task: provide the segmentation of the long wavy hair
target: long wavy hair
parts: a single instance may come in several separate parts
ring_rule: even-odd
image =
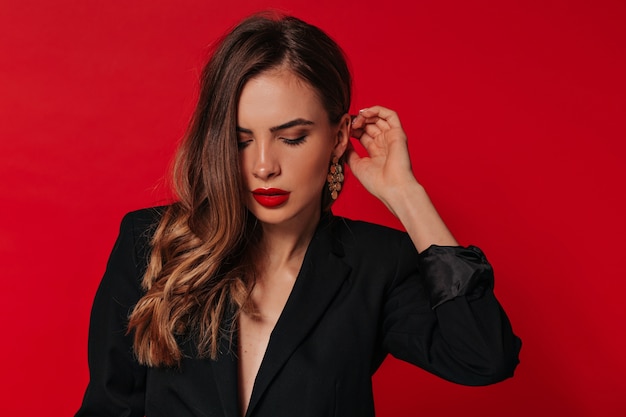
[[[167,207],[153,236],[151,253],[143,281],[145,294],[136,305],[130,316],[128,331],[134,334],[134,350],[139,362],[149,366],[170,366],[179,364],[182,357],[180,340],[192,340],[199,356],[216,358],[220,337],[228,337],[231,342],[240,311],[255,311],[249,297],[255,282],[254,251],[261,238],[261,231],[244,204],[236,132],[238,103],[241,91],[248,80],[266,71],[280,67],[286,67],[315,89],[332,123],[336,124],[349,109],[351,96],[351,79],[345,57],[339,46],[321,30],[296,18],[267,12],[249,17],[237,25],[219,41],[202,73],[198,103],[183,141],[177,152],[173,170],[173,181],[177,202]],[[322,207],[327,210],[332,202],[328,193],[320,189]]]

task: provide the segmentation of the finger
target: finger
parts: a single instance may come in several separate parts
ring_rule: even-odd
[[[375,122],[367,123],[363,123],[362,126],[358,126],[352,125],[351,128],[350,135],[360,140],[365,132],[371,136],[375,136],[381,134],[385,130],[389,130],[390,128],[388,124],[380,119],[376,118],[371,120],[376,120]]]
[[[358,114],[350,117],[352,117],[351,127],[354,128],[361,128],[365,125],[367,124],[374,123],[378,120],[378,117],[373,117],[367,118],[361,114]]]
[[[357,127],[361,127],[366,124],[371,124],[375,123],[380,120],[381,120],[381,118],[377,116],[370,117],[366,117],[362,115],[353,116],[352,125]]]
[[[375,123],[375,125],[382,131],[386,131],[391,129],[391,126],[387,120],[380,118],[379,117]]]
[[[371,135],[366,131],[361,137],[359,141],[360,143],[366,151],[369,156],[374,156],[380,152],[381,145],[377,143],[375,137]]]
[[[365,123],[363,123],[364,127],[366,125],[378,125],[381,129],[382,130],[388,130],[391,128],[386,120],[383,119],[379,117],[375,117],[371,118],[365,119]]]
[[[383,129],[382,129],[376,124],[366,124],[363,129],[366,134],[373,138],[376,137],[382,133],[383,133]]]
[[[356,139],[360,139],[364,132],[364,130],[363,128],[359,128],[355,129],[356,128],[351,128],[350,132],[350,136],[356,138]]]
[[[352,121],[351,124],[351,128],[355,130],[361,129],[365,126],[369,124],[376,124],[383,130],[387,130],[391,129],[388,123],[383,119],[376,115],[372,117],[366,117],[363,110],[359,114],[351,116]]]
[[[372,106],[359,111],[359,115],[360,115],[367,119],[368,118],[378,117],[385,120],[392,127],[401,127],[401,123],[399,118],[396,112],[387,108],[380,106]]]

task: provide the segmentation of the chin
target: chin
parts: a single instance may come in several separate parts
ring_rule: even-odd
[[[272,208],[268,208],[258,205],[248,205],[248,209],[255,217],[258,221],[264,224],[277,226],[283,224],[288,224],[296,227],[302,222],[308,224],[312,221],[318,221],[321,210],[321,202],[316,202],[316,207],[320,209],[316,211],[314,207],[304,207],[299,210],[294,211],[294,207],[289,207],[289,203],[279,207]]]
[[[279,225],[288,222],[294,218],[286,213],[280,213],[280,209],[271,209],[259,208],[261,209],[251,210],[250,211],[255,217],[259,222],[270,225]]]

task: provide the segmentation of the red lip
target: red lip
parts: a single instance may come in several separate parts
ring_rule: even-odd
[[[265,207],[275,207],[280,205],[284,203],[288,200],[290,192],[275,188],[259,188],[252,191],[253,196],[256,201],[260,204]]]

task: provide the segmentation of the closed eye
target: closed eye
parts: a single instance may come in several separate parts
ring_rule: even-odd
[[[306,135],[300,137],[292,139],[290,138],[281,138],[285,144],[292,146],[296,146],[301,144],[305,142],[307,137]]]
[[[250,144],[251,140],[241,140],[237,142],[238,149],[241,150],[248,146]]]

